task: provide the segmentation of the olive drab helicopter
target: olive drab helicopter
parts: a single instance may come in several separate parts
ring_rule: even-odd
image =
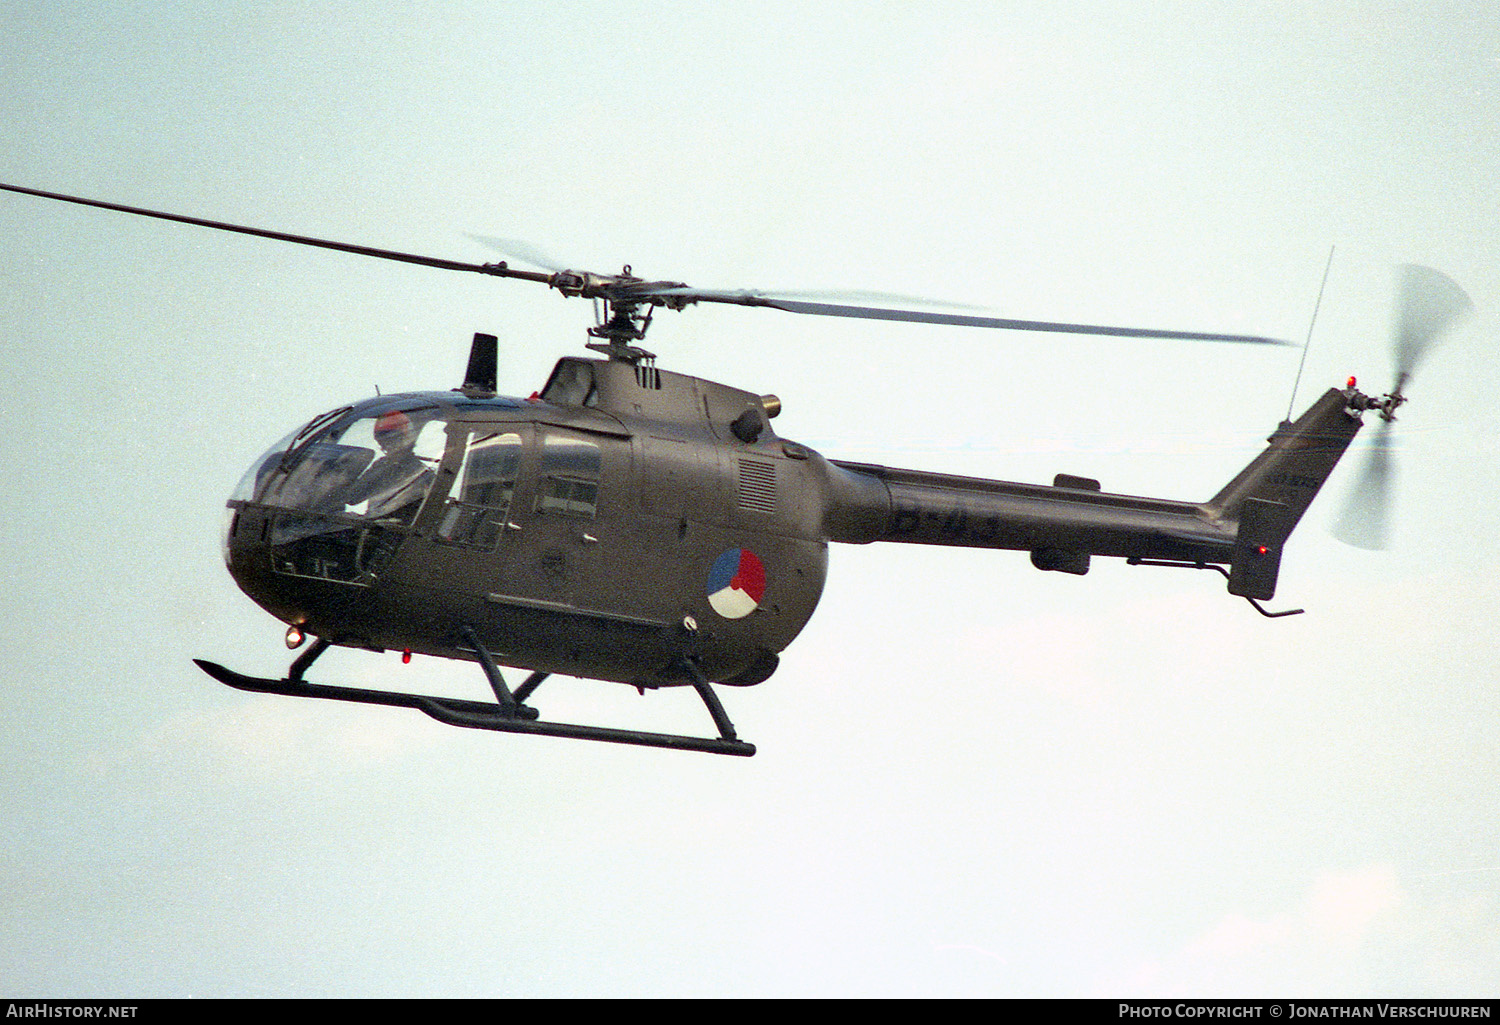
[[[1273,598],[1284,544],[1369,414],[1389,428],[1411,373],[1429,345],[1471,306],[1462,289],[1438,271],[1404,268],[1395,333],[1397,382],[1379,398],[1358,391],[1352,378],[1276,428],[1266,448],[1207,502],[1177,501],[1107,493],[1097,480],[1059,473],[1049,487],[834,460],[773,432],[777,398],[667,371],[640,345],[656,311],[717,302],[807,314],[1033,331],[1287,345],[1256,336],[1016,320],[831,301],[801,295],[692,288],[680,282],[569,270],[525,251],[520,257],[543,270],[448,260],[276,232],[1,184],[5,191],[394,261],[541,283],[568,296],[592,299],[601,315],[588,331],[596,358],[563,357],[541,390],[527,400],[497,395],[497,340],[475,334],[463,382],[452,391],[384,395],[338,406],[292,431],[252,464],[229,499],[224,559],[239,588],[286,625],[286,646],[302,648],[283,679],[249,677],[202,659],[195,662],[217,681],[245,691],[414,708],[454,726],[739,755],[756,751],[739,738],[713,686],[747,686],[766,680],[813,613],[824,584],[829,543],[895,542],[1026,551],[1036,569],[1083,575],[1096,555],[1139,565],[1212,569],[1226,576],[1228,590],[1273,617],[1260,603]],[[687,736],[548,721],[528,701],[550,673],[619,682],[642,689],[690,685],[703,700],[718,736]],[[475,661],[495,694],[492,702],[327,685],[304,678],[314,661],[332,645]],[[1377,464],[1359,487],[1377,506],[1383,469]],[[499,666],[530,671],[513,690]]]

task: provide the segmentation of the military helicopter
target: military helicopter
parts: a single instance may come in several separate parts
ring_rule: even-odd
[[[1083,575],[1094,556],[1124,558],[1131,564],[1216,570],[1264,616],[1282,616],[1260,604],[1274,597],[1283,545],[1371,412],[1388,428],[1425,349],[1472,306],[1461,288],[1436,270],[1405,267],[1395,335],[1397,382],[1383,397],[1365,395],[1351,378],[1275,429],[1265,449],[1207,502],[1177,501],[1106,493],[1095,479],[1059,473],[1049,487],[833,460],[771,430],[779,399],[665,370],[640,346],[655,312],[714,302],[808,314],[1014,330],[1285,345],[1266,337],[1020,320],[830,301],[790,294],[700,289],[678,282],[547,266],[541,270],[455,261],[273,231],[2,184],[9,192],[427,267],[529,281],[596,303],[588,348],[603,358],[562,357],[539,392],[525,399],[497,395],[497,340],[475,333],[464,379],[455,390],[384,395],[339,405],[291,431],[251,465],[230,497],[223,552],[230,574],[250,598],[287,625],[284,643],[293,650],[314,639],[282,678],[250,677],[201,658],[194,662],[214,679],[245,691],[412,708],[453,726],[746,756],[756,748],[739,738],[713,686],[749,686],[766,680],[813,613],[825,582],[829,543],[895,542],[1026,551],[1038,570]],[[619,682],[642,690],[690,685],[702,699],[718,734],[709,738],[549,721],[527,702],[550,674]],[[477,661],[495,696],[487,702],[312,683],[304,675],[332,645]],[[513,690],[500,665],[531,672]],[[1377,464],[1364,490],[1378,492],[1383,470]],[[523,249],[525,263],[550,263]]]

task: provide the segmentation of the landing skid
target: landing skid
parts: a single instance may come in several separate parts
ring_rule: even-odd
[[[737,739],[733,726],[707,681],[690,664],[686,667],[721,736],[710,738],[541,721],[537,709],[523,703],[546,674],[534,674],[512,695],[489,654],[469,632],[465,631],[498,698],[495,703],[310,683],[301,678],[308,666],[331,645],[321,638],[293,664],[286,679],[247,677],[210,661],[195,659],[195,663],[211,677],[229,686],[245,691],[418,709],[443,724],[467,728],[558,737],[739,756],[755,755],[755,745]]]

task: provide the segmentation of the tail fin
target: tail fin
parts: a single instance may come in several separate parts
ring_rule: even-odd
[[[1349,408],[1354,392],[1331,389],[1295,421],[1282,423],[1269,439],[1268,447],[1206,505],[1214,521],[1234,525],[1236,539],[1232,555],[1228,590],[1233,594],[1265,600],[1274,596],[1282,547],[1360,428],[1360,418]]]

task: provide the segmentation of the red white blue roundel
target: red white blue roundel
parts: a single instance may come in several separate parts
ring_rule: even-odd
[[[737,619],[748,615],[758,607],[765,591],[765,571],[761,560],[749,549],[731,549],[720,555],[710,570],[707,581],[707,598],[715,612],[727,619]]]

